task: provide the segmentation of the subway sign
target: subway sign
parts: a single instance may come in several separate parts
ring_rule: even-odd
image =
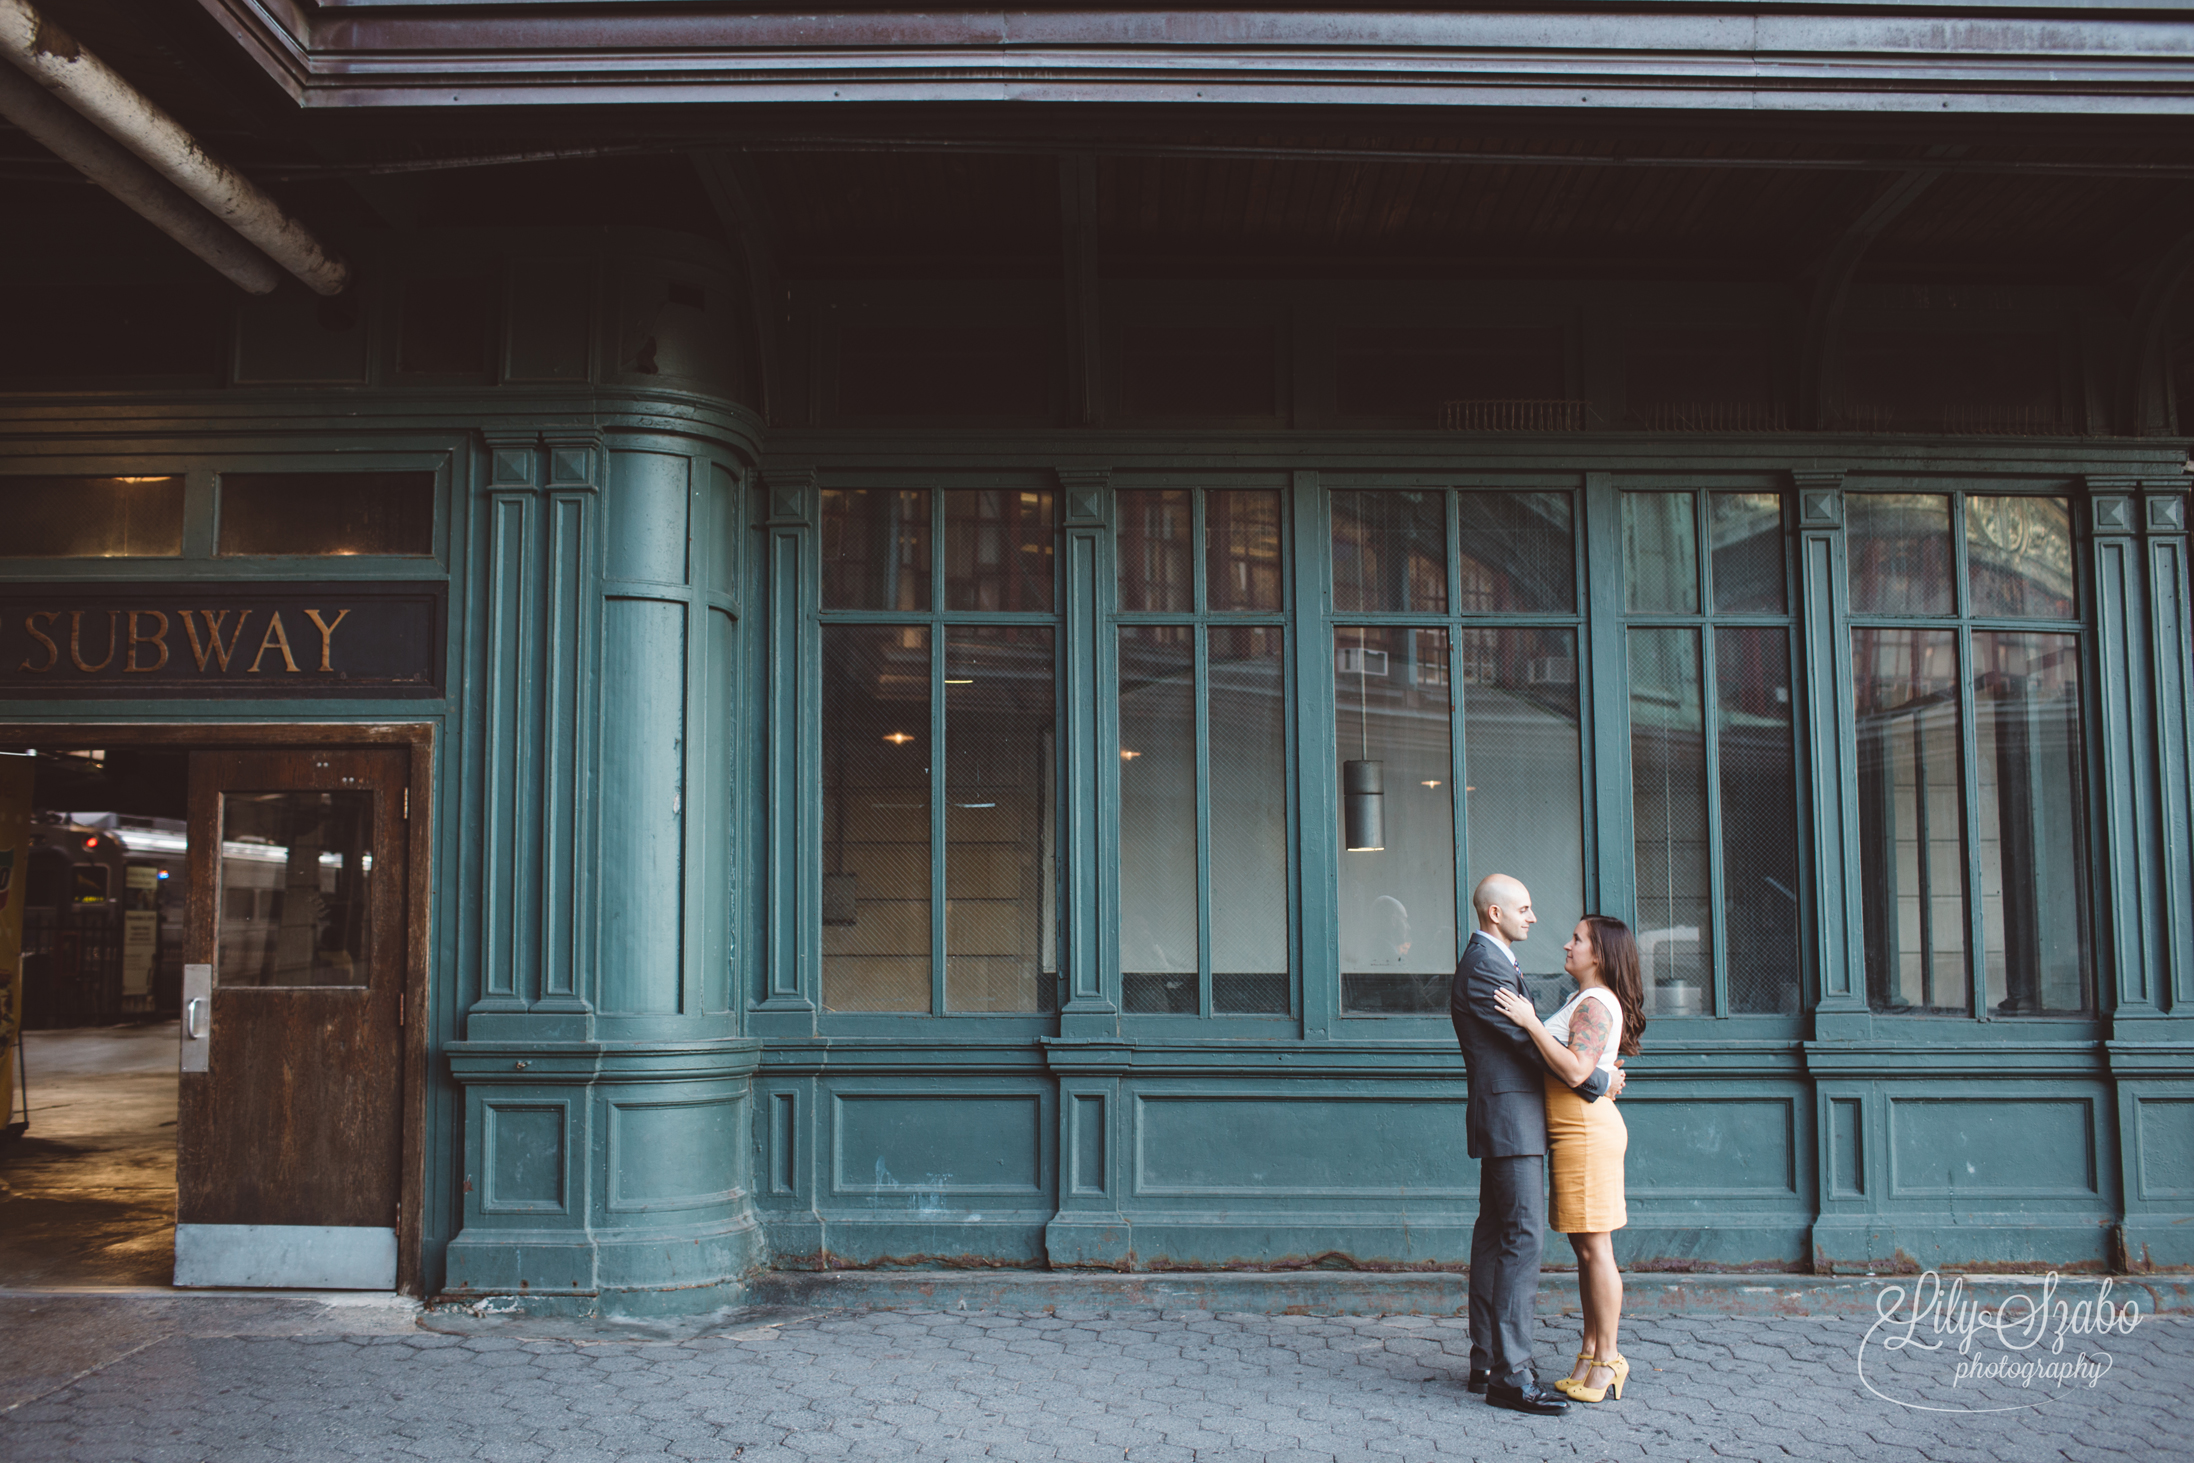
[[[138,583],[0,586],[0,695],[10,699],[137,698],[437,697],[442,694],[446,585],[440,582],[343,582],[309,584]]]

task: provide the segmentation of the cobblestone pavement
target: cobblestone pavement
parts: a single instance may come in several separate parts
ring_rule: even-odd
[[[2073,1341],[2057,1359],[2091,1358],[2075,1384],[1950,1383],[1953,1354],[1870,1350],[1866,1383],[1854,1366],[1867,1323],[1845,1319],[1645,1318],[1627,1329],[1623,1347],[1635,1369],[1626,1398],[1543,1420],[1496,1411],[1463,1391],[1468,1338],[1461,1319],[1118,1311],[1084,1315],[972,1312],[834,1311],[727,1317],[715,1334],[657,1341],[607,1333],[531,1337],[510,1326],[454,1335],[382,1323],[383,1334],[208,1335],[174,1330],[0,1414],[0,1457],[14,1463],[372,1458],[577,1463],[664,1458],[780,1463],[825,1459],[996,1459],[1085,1463],[1388,1463],[1398,1459],[1927,1459],[1944,1463],[2189,1458],[2183,1415],[2194,1398],[2194,1321],[2150,1317],[2127,1335]],[[1541,1371],[1550,1381],[1577,1347],[1574,1321],[1541,1323]],[[2008,1411],[1923,1411],[1874,1396],[1867,1384],[1944,1407],[2010,1407]],[[38,1321],[0,1303],[0,1330]]]

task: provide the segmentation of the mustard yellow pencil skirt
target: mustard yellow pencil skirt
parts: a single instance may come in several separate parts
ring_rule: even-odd
[[[1628,1224],[1623,1180],[1628,1131],[1614,1101],[1604,1098],[1589,1103],[1550,1075],[1545,1079],[1551,1200],[1550,1226],[1563,1234],[1608,1232]]]

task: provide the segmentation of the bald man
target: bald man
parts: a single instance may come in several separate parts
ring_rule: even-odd
[[[1451,1017],[1468,1074],[1467,1152],[1480,1161],[1480,1210],[1473,1232],[1469,1288],[1470,1392],[1483,1391],[1489,1404],[1532,1415],[1561,1416],[1569,1406],[1559,1394],[1539,1389],[1532,1363],[1532,1338],[1545,1216],[1545,1157],[1548,1147],[1543,1080],[1548,1070],[1525,1031],[1499,1013],[1493,994],[1502,987],[1528,996],[1511,946],[1527,938],[1537,919],[1528,889],[1513,877],[1495,873],[1480,881],[1472,898],[1478,927],[1462,951],[1451,991]],[[1575,1090],[1590,1101],[1606,1093],[1609,1079],[1597,1071]]]

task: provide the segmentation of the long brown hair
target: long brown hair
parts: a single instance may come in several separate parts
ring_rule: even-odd
[[[1637,944],[1628,926],[1616,918],[1588,913],[1581,918],[1600,963],[1599,976],[1617,998],[1623,1012],[1623,1027],[1618,1046],[1619,1055],[1637,1055],[1646,1021],[1643,1011],[1642,977]]]

